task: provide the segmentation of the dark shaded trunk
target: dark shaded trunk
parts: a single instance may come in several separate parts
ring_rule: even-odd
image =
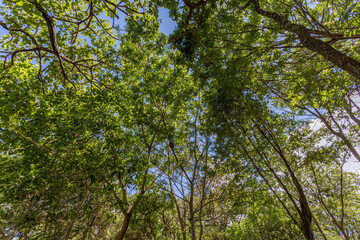
[[[194,187],[195,177],[196,165],[198,164],[195,164],[195,166],[193,174],[193,178],[191,181],[191,187],[190,198],[189,207],[189,211],[190,217],[189,215],[190,224],[191,238],[192,240],[196,240],[196,230],[195,221],[194,204]]]
[[[115,240],[123,240],[125,236],[127,230],[129,226],[130,221],[132,216],[132,213],[128,213],[126,214],[125,215],[124,220],[122,225],[121,230],[120,230],[115,238]]]
[[[314,235],[312,227],[312,214],[311,212],[306,198],[305,195],[300,195],[300,205],[302,214],[301,215],[301,228],[304,235],[307,240],[315,240]]]
[[[196,230],[195,221],[193,209],[191,207],[190,212],[190,222],[191,238],[192,240],[196,240]]]

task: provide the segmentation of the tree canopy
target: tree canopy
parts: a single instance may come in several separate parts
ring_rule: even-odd
[[[0,6],[0,72],[0,239],[61,239],[65,240],[96,239],[189,239],[193,240],[248,239],[360,239],[360,5],[357,1],[267,0],[124,0],[68,0],[64,1],[36,0],[4,0]],[[159,30],[163,18],[170,18],[174,25],[174,31],[166,35]]]

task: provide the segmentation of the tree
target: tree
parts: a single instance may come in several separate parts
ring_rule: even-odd
[[[260,0],[194,1],[120,1],[116,0],[60,1],[13,0],[3,2],[0,11],[0,24],[5,34],[1,37],[0,118],[0,234],[3,239],[292,239],[354,239],[359,237],[359,174],[343,171],[349,158],[359,159],[359,52],[358,3],[351,1],[264,1]],[[160,19],[158,14],[160,7],[165,7],[177,25],[175,30],[169,37],[159,32]],[[322,126],[314,130],[312,122],[315,118],[322,122]]]

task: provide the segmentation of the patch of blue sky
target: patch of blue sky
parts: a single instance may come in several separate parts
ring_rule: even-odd
[[[160,8],[159,11],[160,24],[159,31],[167,35],[169,35],[175,30],[176,26],[176,22],[171,19],[169,15],[169,10],[165,8]]]

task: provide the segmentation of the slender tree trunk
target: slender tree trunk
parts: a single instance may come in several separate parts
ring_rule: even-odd
[[[190,218],[189,216],[190,224],[191,238],[192,240],[196,240],[196,228],[195,224],[194,201],[194,185],[195,177],[193,177],[193,179],[191,181],[190,199],[189,204],[189,212]],[[195,169],[194,172],[193,174],[195,174]],[[195,168],[196,170],[196,165]]]
[[[115,238],[115,240],[123,240],[125,236],[127,230],[129,226],[130,221],[132,216],[132,213],[126,213],[124,217],[124,220],[122,226],[120,230]]]
[[[276,138],[271,130],[267,128],[265,124],[263,124],[264,131],[260,126],[257,126],[258,130],[269,143],[278,154],[281,159],[289,172],[290,176],[299,195],[300,210],[301,226],[301,230],[307,240],[315,240],[314,235],[312,227],[312,213],[304,191],[299,181],[291,167],[282,149],[276,139]]]
[[[190,210],[190,217],[191,237],[192,240],[196,240],[196,230],[195,221],[193,208],[191,205]]]
[[[200,220],[199,218],[200,227],[199,240],[202,240],[203,234],[204,229],[203,228],[202,211],[202,207],[201,205],[200,212]],[[200,204],[202,204],[201,202]]]

